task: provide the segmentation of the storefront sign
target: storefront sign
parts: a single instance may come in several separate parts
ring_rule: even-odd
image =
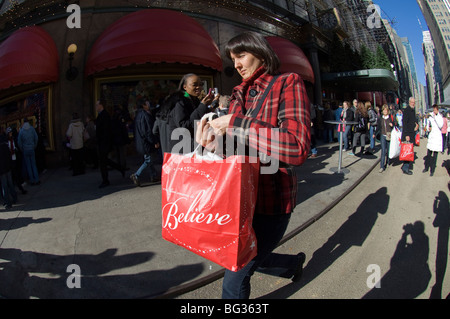
[[[352,77],[363,76],[367,76],[369,75],[369,71],[367,70],[360,70],[356,71],[349,71],[336,73],[336,77],[340,78],[345,77]]]

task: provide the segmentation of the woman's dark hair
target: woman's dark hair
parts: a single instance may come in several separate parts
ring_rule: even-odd
[[[192,73],[187,73],[189,74],[185,74],[182,78],[180,82],[178,87],[178,91],[183,91],[183,92],[185,91],[184,86],[188,79],[193,76],[197,76],[196,74]]]
[[[184,98],[184,96],[183,91],[177,91],[166,97],[162,103],[160,108],[157,112],[157,117],[161,118],[163,120],[167,120],[170,112],[175,106],[177,102]]]
[[[357,107],[356,112],[360,114],[364,117],[368,117],[368,112],[366,106],[366,104],[362,102],[358,102],[358,103]]]
[[[280,67],[280,61],[278,57],[264,36],[258,33],[249,31],[236,36],[230,40],[227,44],[225,48],[227,57],[231,59],[231,53],[238,54],[243,52],[247,52],[252,54],[256,57],[262,60],[267,69],[267,73],[273,75],[277,74]]]

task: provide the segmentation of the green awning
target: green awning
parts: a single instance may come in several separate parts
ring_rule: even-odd
[[[370,69],[366,70],[349,71],[334,73],[322,73],[322,83],[336,88],[340,90],[344,90],[350,92],[364,92],[368,91],[375,92],[398,91],[399,84],[394,75],[391,71],[384,69]]]

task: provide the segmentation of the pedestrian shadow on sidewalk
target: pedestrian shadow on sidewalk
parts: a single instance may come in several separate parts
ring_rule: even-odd
[[[150,252],[134,253],[123,255],[117,255],[117,249],[108,249],[99,254],[58,255],[2,248],[0,252],[0,298],[17,299],[37,298],[42,299],[127,299],[146,298],[161,294],[170,289],[195,278],[201,274],[204,268],[202,264],[184,265],[177,266],[171,269],[152,270],[138,273],[131,271],[127,274],[120,273],[119,269],[133,267],[147,262],[154,257],[154,253]],[[80,270],[79,287],[69,288],[68,283],[74,275],[73,271],[68,270],[68,265],[78,265]]]
[[[21,228],[26,227],[31,224],[37,224],[47,222],[53,220],[50,218],[40,218],[36,219],[29,217],[18,217],[16,218],[4,219],[0,219],[0,231],[7,231]]]
[[[442,292],[444,279],[448,261],[449,249],[450,214],[450,210],[449,199],[444,191],[440,191],[438,196],[435,199],[433,207],[433,211],[436,216],[433,222],[434,227],[438,228],[437,247],[436,251],[435,274],[436,280],[430,295],[430,299],[442,299]]]
[[[364,242],[369,235],[378,218],[379,215],[383,215],[387,212],[390,198],[385,187],[383,187],[366,197],[357,208],[356,212],[351,215],[348,219],[327,241],[324,245],[315,252],[304,269],[301,281],[297,283],[292,283],[273,292],[260,298],[264,299],[285,299],[292,295],[311,282],[327,269],[347,251],[354,246],[362,246]]]
[[[110,177],[111,185],[102,189],[98,189],[98,173],[93,171],[76,177],[61,174],[61,169],[49,173],[40,185],[29,189],[28,194],[19,198],[19,204],[13,207],[13,209],[27,211],[36,211],[60,207],[65,207],[83,202],[94,201],[118,192],[134,189],[135,185],[127,178],[123,178],[117,174]]]
[[[404,231],[393,256],[390,263],[390,270],[385,274],[381,280],[378,288],[375,287],[366,294],[362,299],[413,299],[417,297],[427,289],[431,277],[431,273],[428,265],[429,245],[429,239],[425,232],[425,226],[422,221],[418,221],[413,224],[408,224],[403,227]]]

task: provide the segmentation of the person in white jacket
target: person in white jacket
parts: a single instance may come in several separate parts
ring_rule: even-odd
[[[81,120],[77,113],[73,113],[73,118],[70,124],[66,133],[67,137],[70,139],[71,157],[72,162],[73,176],[81,175],[85,173],[85,169],[83,151],[84,143],[83,141],[84,125]]]
[[[433,176],[435,171],[437,161],[438,153],[442,151],[443,143],[441,130],[443,126],[444,122],[444,118],[439,112],[439,105],[433,105],[433,111],[430,115],[428,123],[428,131],[429,131],[427,147],[427,154],[425,158],[425,167],[423,173],[430,171],[430,176]]]

